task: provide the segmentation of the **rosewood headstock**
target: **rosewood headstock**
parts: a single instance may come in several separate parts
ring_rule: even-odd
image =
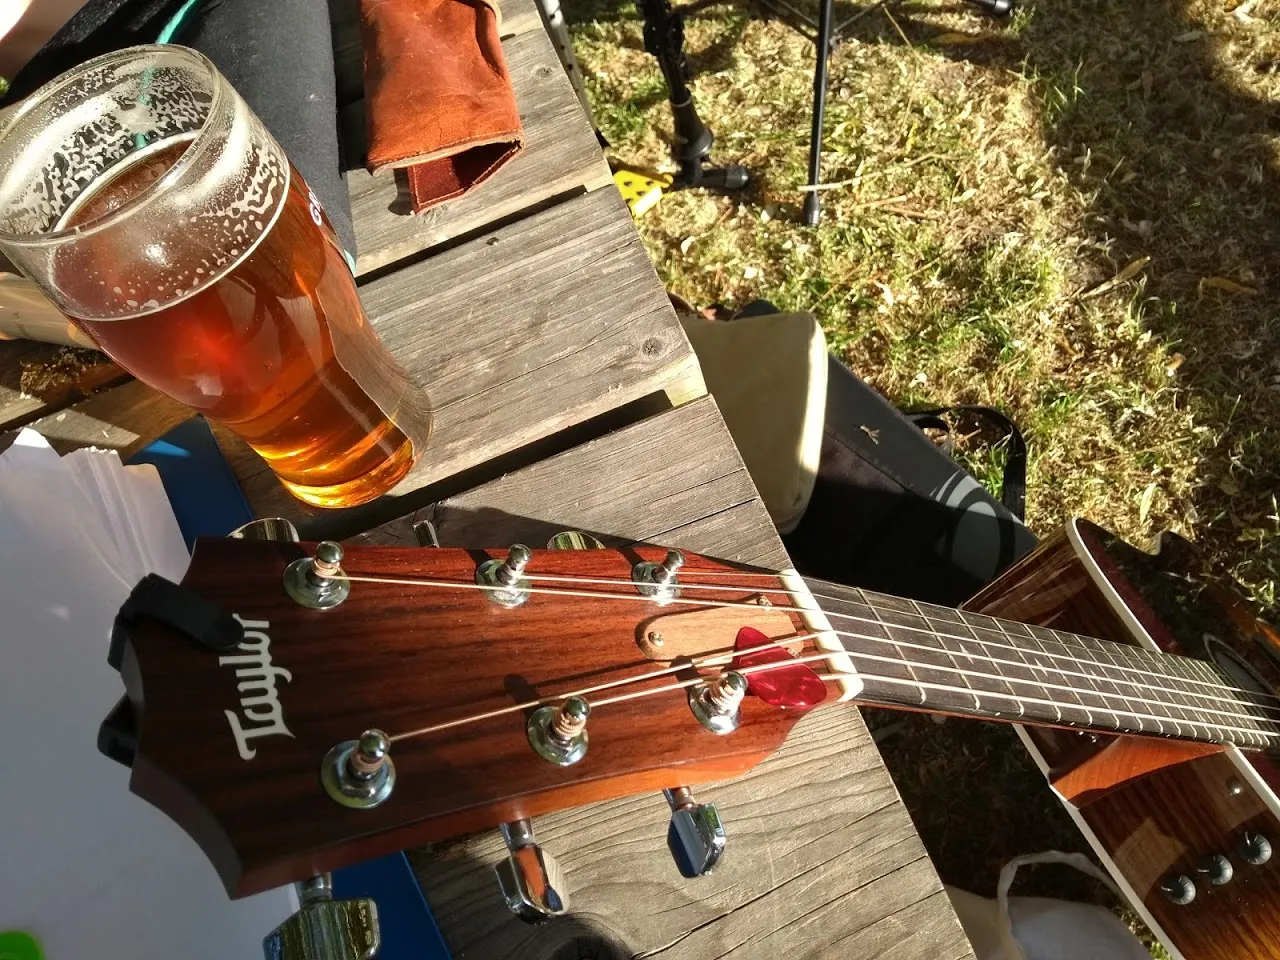
[[[509,551],[367,547],[339,552],[341,568],[325,567],[327,545],[235,540],[200,540],[183,586],[238,618],[245,631],[236,649],[213,651],[151,618],[134,619],[118,658],[136,731],[131,788],[180,823],[210,857],[231,896],[238,897],[404,848],[592,801],[738,775],[770,755],[783,741],[798,714],[747,695],[736,731],[720,736],[703,727],[690,705],[689,690],[732,697],[724,681],[738,628],[750,625],[772,639],[812,636],[779,576],[742,571],[691,553],[684,555],[678,582],[704,585],[666,603],[660,587],[668,551],[644,546],[625,550],[531,551],[523,569],[502,566]],[[395,778],[388,795],[375,806],[343,805],[322,784],[326,756],[375,729],[388,735]],[[528,726],[539,700],[550,704],[549,725],[565,724],[564,697],[586,689],[588,748],[575,762],[559,765],[532,748]],[[334,606],[305,605],[308,567],[311,587],[350,589]],[[377,772],[379,744],[366,738],[362,754]],[[714,666],[680,659],[725,653]]]

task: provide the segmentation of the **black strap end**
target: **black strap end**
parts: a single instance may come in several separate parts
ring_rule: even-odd
[[[236,618],[188,587],[182,586],[156,574],[148,574],[135,587],[114,620],[107,662],[118,671],[122,666],[124,646],[133,625],[141,618],[152,619],[180,632],[211,651],[225,652],[233,649],[243,642],[244,634],[243,626]]]

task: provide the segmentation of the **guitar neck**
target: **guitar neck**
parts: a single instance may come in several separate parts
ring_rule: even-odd
[[[805,583],[858,672],[864,687],[857,700],[868,704],[1023,723],[1166,737],[1258,749],[1280,745],[1280,703],[1270,694],[1242,689],[1210,663],[1050,629],[805,578]]]

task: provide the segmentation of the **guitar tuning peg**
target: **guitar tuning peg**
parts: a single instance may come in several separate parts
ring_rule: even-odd
[[[653,599],[661,606],[679,597],[678,571],[682,568],[685,562],[684,554],[678,550],[669,550],[661,563],[645,561],[636,564],[632,571],[632,579],[637,585],[638,592],[643,596]]]
[[[344,555],[343,547],[335,541],[322,541],[315,546],[314,556],[300,558],[291,563],[285,570],[283,580],[286,593],[296,602],[303,606],[316,609],[327,609],[342,603],[350,594],[351,586],[341,566]]]
[[[606,549],[605,545],[597,538],[581,531],[561,531],[549,539],[546,549],[555,550],[582,550],[589,549],[593,550]]]
[[[356,809],[366,809],[378,806],[389,797],[395,786],[396,776],[395,764],[390,755],[391,741],[384,732],[375,728],[364,731],[358,740],[340,742],[326,754],[321,766],[321,784],[330,798],[343,806]]]
[[[689,688],[687,696],[689,706],[693,714],[705,728],[718,735],[726,735],[738,729],[741,721],[740,707],[748,688],[748,682],[744,674],[733,670],[728,670],[697,685]]]
[[[544,759],[559,766],[569,766],[581,760],[588,750],[588,735],[586,725],[590,712],[590,703],[583,698],[574,696],[567,699],[559,707],[548,705],[539,708],[530,716],[526,726],[527,737],[535,752]]]
[[[371,960],[380,948],[380,934],[376,905],[371,899],[337,901],[333,899],[332,882],[329,873],[295,884],[300,903],[299,909],[263,940],[264,960]]]
[[[494,868],[505,901],[512,912],[527,922],[534,923],[564,914],[568,908],[568,899],[562,871],[553,857],[537,845],[530,819],[521,819],[500,825],[500,830],[509,853],[508,857]]]
[[[725,833],[715,805],[697,803],[689,787],[681,786],[664,790],[663,794],[672,811],[667,837],[668,847],[682,876],[695,879],[712,871],[723,853],[726,843]]]
[[[484,591],[494,603],[510,608],[521,605],[528,599],[530,583],[524,576],[525,569],[532,558],[532,553],[527,546],[517,543],[510,547],[506,558],[502,560],[494,559],[487,560],[480,564],[476,573],[476,583],[489,588]]]

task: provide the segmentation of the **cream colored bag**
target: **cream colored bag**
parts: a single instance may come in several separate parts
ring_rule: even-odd
[[[695,315],[682,315],[681,322],[696,354],[709,392],[715,399],[748,470],[775,525],[781,533],[789,533],[799,521],[812,494],[820,458],[825,412],[828,364],[824,336],[816,318],[810,313],[781,313],[714,322]]]

